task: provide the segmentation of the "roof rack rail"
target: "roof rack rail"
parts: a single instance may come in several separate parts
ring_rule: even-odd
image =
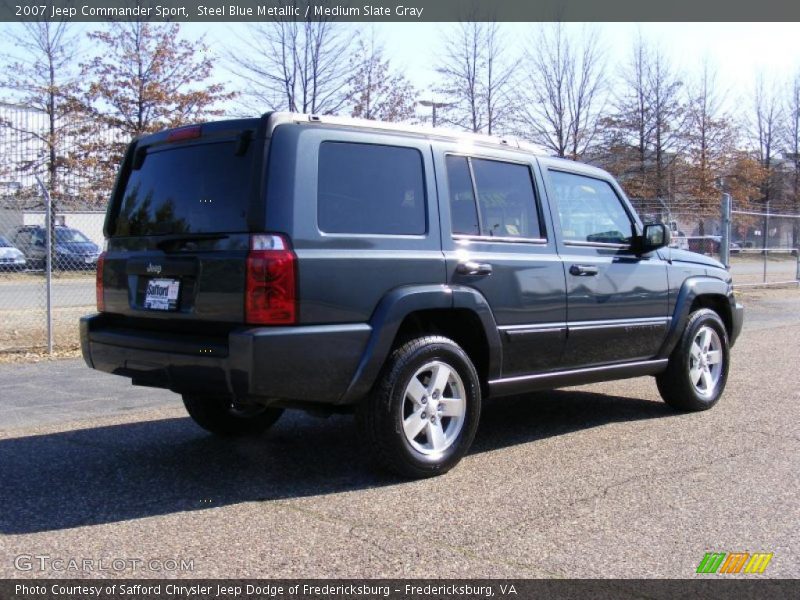
[[[403,133],[423,137],[490,146],[499,146],[523,150],[538,155],[550,155],[543,147],[526,141],[521,141],[509,136],[500,137],[477,133],[465,132],[443,128],[434,128],[425,126],[386,122],[373,120],[327,115],[284,112],[271,112],[264,115],[269,123],[268,128],[269,134],[278,125],[287,123],[306,124],[318,124],[370,130]]]

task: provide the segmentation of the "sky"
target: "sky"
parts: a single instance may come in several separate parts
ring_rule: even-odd
[[[705,58],[716,68],[718,85],[732,108],[742,106],[749,101],[758,73],[762,72],[768,81],[785,86],[800,70],[800,23],[599,23],[589,25],[599,29],[601,40],[606,50],[607,66],[611,73],[628,59],[633,42],[640,32],[645,39],[656,42],[677,67],[692,76]],[[450,23],[375,23],[374,27],[376,38],[384,44],[388,58],[403,70],[424,98],[436,80],[433,64]],[[205,34],[212,49],[221,49],[239,36],[244,25],[237,23],[195,23],[182,25],[188,38]],[[512,48],[524,46],[535,24],[525,23],[503,23],[503,29],[508,46]],[[9,48],[4,29],[13,25],[0,22],[0,53]],[[218,68],[217,78],[224,81],[231,77]],[[573,28],[581,28],[583,24],[568,24]]]
[[[676,67],[691,77],[706,58],[716,70],[718,85],[731,111],[748,103],[759,73],[777,85],[787,85],[800,71],[800,23],[595,23],[587,26],[597,28],[607,56],[606,68],[613,74],[628,60],[634,41],[640,32],[644,38],[659,45]],[[424,98],[437,80],[433,66],[450,23],[375,23],[375,37],[383,43],[388,57],[404,71]],[[234,35],[241,24],[192,24],[187,29],[193,35],[206,34],[213,47],[221,47]],[[523,48],[537,24],[525,23],[503,23],[502,26],[509,48]],[[588,24],[567,24],[570,29],[579,30]]]
[[[757,72],[761,69],[776,78],[788,79],[800,70],[800,23],[599,23],[590,25],[598,29],[607,53],[609,68],[627,60],[634,40],[640,31],[644,38],[659,44],[673,60],[677,67],[693,71],[701,59],[707,56],[717,67],[722,85],[733,90],[752,88]],[[383,39],[390,56],[409,67],[410,72],[418,75],[421,87],[429,87],[436,77],[430,66],[437,49],[440,32],[446,31],[447,24],[430,23],[420,24],[394,23],[376,27]],[[509,45],[525,45],[526,35],[537,25],[525,23],[504,24]],[[580,28],[583,24],[572,24],[567,27]]]

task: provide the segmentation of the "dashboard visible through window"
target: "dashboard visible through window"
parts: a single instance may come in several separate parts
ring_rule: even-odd
[[[630,244],[632,234],[632,222],[619,197],[608,182],[590,177],[566,172],[552,170],[548,173],[555,192],[557,204],[557,213],[560,221],[563,238],[567,242],[606,244]]]

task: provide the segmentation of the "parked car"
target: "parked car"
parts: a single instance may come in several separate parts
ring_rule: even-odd
[[[669,247],[678,249],[683,250],[689,250],[689,243],[687,237],[684,232],[680,231],[676,232],[672,231],[670,236],[670,240]]]
[[[717,255],[721,252],[722,240],[722,236],[716,235],[706,235],[704,236],[696,236],[689,239],[686,246],[690,251],[706,254]],[[729,250],[730,254],[737,254],[741,252],[742,248],[741,244],[732,240],[729,244]]]
[[[663,399],[678,411],[703,411],[717,404],[727,381],[730,349],[741,331],[744,310],[735,300],[730,275],[716,259],[668,247],[669,233],[664,224],[642,224],[616,180],[602,169],[532,153],[514,141],[367,121],[271,112],[258,119],[224,121],[166,131],[140,138],[128,148],[106,218],[107,249],[97,265],[97,313],[80,319],[82,352],[89,367],[130,378],[134,384],[166,388],[182,395],[188,414],[203,428],[220,435],[263,433],[288,408],[330,413],[354,409],[365,453],[380,465],[408,477],[432,476],[450,469],[469,451],[485,399],[557,387],[647,375],[654,376]]]
[[[100,253],[101,249],[84,234],[77,229],[65,226],[54,226],[55,242],[53,261],[54,268],[64,270],[94,270]],[[19,227],[14,237],[14,242],[24,253],[31,267],[41,269],[46,267],[46,228],[38,225],[28,225]]]
[[[18,249],[5,237],[0,235],[0,270],[7,271],[19,271],[24,269],[26,265],[26,260],[24,254]]]

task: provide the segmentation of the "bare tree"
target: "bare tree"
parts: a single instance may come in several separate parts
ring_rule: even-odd
[[[204,40],[190,41],[180,37],[180,24],[174,23],[161,25],[135,21],[114,23],[107,29],[92,32],[88,36],[101,50],[84,68],[84,74],[89,81],[88,95],[96,113],[111,126],[131,137],[221,114],[219,103],[229,100],[235,95],[226,91],[221,83],[208,83],[213,71],[214,64]]]
[[[20,105],[24,109],[44,114],[45,126],[41,127],[37,119],[31,120],[31,125],[9,121],[0,124],[4,127],[15,132],[22,143],[29,143],[42,149],[41,154],[23,166],[31,172],[46,174],[46,184],[52,196],[59,197],[64,191],[61,178],[65,170],[69,153],[74,140],[79,107],[75,99],[79,90],[77,74],[73,68],[79,48],[79,40],[72,27],[66,22],[25,22],[17,26],[17,30],[9,32],[9,46],[14,51],[2,57],[2,71],[4,75],[0,82],[0,86],[8,92],[7,100]]]
[[[242,41],[243,48],[229,48],[227,54],[231,70],[244,81],[243,96],[250,106],[262,112],[265,108],[298,112],[330,114],[341,112],[348,100],[346,81],[350,75],[350,39],[341,25],[327,20],[315,21],[276,21],[249,24],[247,34]]]
[[[781,122],[783,116],[778,94],[774,87],[765,82],[763,74],[759,74],[754,90],[751,129],[751,134],[761,166],[765,169],[766,175],[762,184],[762,199],[765,204],[773,200],[777,190],[776,179],[774,171],[774,163],[780,142],[779,138]]]
[[[579,159],[592,144],[597,134],[604,86],[604,61],[597,30],[585,30],[582,37],[576,40],[571,40],[563,22],[542,26],[526,51],[527,73],[523,84],[524,108],[520,113],[522,124],[525,129],[522,133],[533,138],[559,156]]]
[[[656,188],[655,193],[657,198],[666,198],[670,191],[670,183],[668,179],[668,171],[677,156],[683,133],[685,110],[681,95],[682,82],[660,49],[656,48],[653,54],[653,58],[649,72],[650,78],[649,82],[653,122],[653,144]]]
[[[507,60],[505,47],[502,41],[502,31],[497,22],[463,21],[457,25],[446,41],[436,69],[442,80],[436,91],[442,94],[451,105],[442,116],[442,121],[469,131],[496,134],[510,121],[512,109],[509,93],[512,70]]]
[[[728,162],[734,147],[735,132],[730,118],[723,112],[715,72],[707,60],[701,65],[701,71],[688,90],[687,123],[685,135],[686,158],[688,162],[685,181],[683,187],[691,197],[707,204],[706,208],[717,202],[718,188],[717,183],[719,178],[726,175]]]
[[[126,145],[132,138],[162,129],[182,125],[222,114],[221,103],[231,100],[235,94],[227,92],[222,84],[209,82],[214,64],[203,39],[192,41],[181,38],[179,23],[157,24],[133,21],[112,23],[109,27],[88,34],[100,52],[83,67],[83,74],[88,83],[83,107],[93,118],[93,127],[88,128],[81,149],[81,161],[96,167],[102,174],[94,186],[98,191],[109,190]]]
[[[348,79],[348,95],[351,100],[350,114],[354,117],[387,121],[409,121],[414,118],[415,100],[415,90],[404,75],[395,71],[384,54],[383,48],[375,39],[374,30],[371,29],[368,35],[359,36],[356,43],[356,49],[351,59],[352,67],[352,74]]]
[[[653,132],[652,108],[650,103],[649,82],[649,67],[650,57],[648,49],[640,35],[633,47],[630,61],[620,75],[619,92],[616,99],[616,114],[604,120],[609,132],[617,136],[619,151],[625,152],[625,144],[631,144],[633,151],[630,158],[624,157],[618,163],[617,176],[624,177],[628,182],[628,192],[635,196],[644,197],[652,195],[652,186],[649,180],[649,156]]]
[[[628,140],[633,150],[633,160],[629,160],[624,172],[629,176],[629,190],[635,196],[665,199],[674,192],[671,177],[674,173],[673,165],[681,150],[680,144],[685,123],[685,108],[681,94],[683,83],[663,53],[659,49],[648,44],[640,35],[634,44],[631,59],[622,74],[622,92],[618,95],[616,114],[606,121],[607,125],[617,128]]]

